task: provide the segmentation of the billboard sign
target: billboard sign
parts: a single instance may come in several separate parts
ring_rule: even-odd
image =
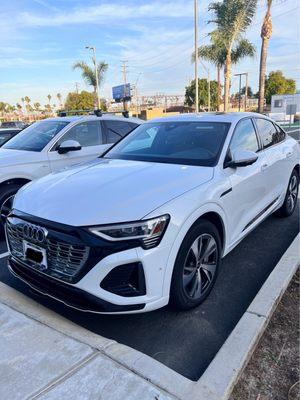
[[[131,92],[130,83],[129,83],[121,85],[117,86],[116,86],[112,88],[113,99],[117,102],[127,101],[131,100]]]

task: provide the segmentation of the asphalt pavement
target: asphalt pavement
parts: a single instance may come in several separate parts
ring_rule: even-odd
[[[88,314],[70,309],[53,300],[38,296],[31,292],[26,285],[9,274],[6,265],[6,259],[0,259],[0,280],[76,323],[96,333],[134,348],[150,356],[190,379],[198,380],[235,326],[283,254],[289,246],[299,231],[299,206],[293,216],[283,219],[272,216],[266,220],[234,249],[229,255],[224,258],[217,282],[209,298],[200,306],[192,311],[184,312],[177,312],[167,307],[150,313],[131,315],[102,315]],[[0,242],[0,254],[7,250],[4,244]]]

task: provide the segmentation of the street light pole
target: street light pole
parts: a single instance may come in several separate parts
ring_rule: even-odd
[[[199,95],[198,76],[198,0],[194,0],[194,18],[195,28],[194,26],[195,34],[195,44],[194,42],[195,48],[195,112],[198,113],[199,111]]]
[[[100,98],[99,89],[99,83],[98,70],[97,65],[96,52],[96,48],[93,46],[86,46],[86,48],[93,51],[93,61],[95,70],[96,88],[97,104],[99,111],[101,108]]]

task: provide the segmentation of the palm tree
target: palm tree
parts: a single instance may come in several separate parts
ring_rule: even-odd
[[[84,80],[87,84],[93,87],[93,89],[95,100],[95,106],[97,109],[97,87],[95,70],[86,63],[83,61],[78,61],[73,65],[73,69],[80,69]],[[106,72],[108,68],[108,64],[107,64],[103,61],[102,61],[98,63],[97,70],[99,87],[100,87],[104,79],[105,72]]]
[[[62,108],[62,95],[59,93],[57,93],[57,98],[59,102],[60,108]]]
[[[49,93],[47,96],[49,104],[50,106],[51,99],[52,97]]]
[[[37,112],[40,111],[41,104],[39,102],[35,102],[34,105],[35,112],[36,110]]]
[[[23,97],[22,96],[21,100],[23,107],[23,111],[25,108],[25,98]]]
[[[209,10],[214,12],[214,20],[210,22],[216,23],[217,28],[211,35],[213,39],[215,37],[222,42],[226,50],[226,56],[224,72],[225,77],[224,82],[224,112],[228,111],[232,69],[233,55],[243,54],[245,50],[250,48],[251,45],[253,51],[254,49],[253,45],[247,40],[243,38],[243,35],[251,23],[256,11],[257,0],[224,0],[221,2],[214,2],[209,5]]]
[[[221,109],[220,108],[221,92],[221,69],[225,66],[226,62],[226,49],[222,42],[214,37],[212,40],[212,44],[200,46],[198,49],[198,57],[203,58],[212,63],[217,67],[218,96],[217,110]],[[243,58],[247,57],[254,57],[255,53],[255,48],[249,41],[245,39],[241,39],[237,44],[232,50],[231,55],[231,59],[232,65],[238,64]],[[195,55],[193,53],[192,57],[193,61],[195,59]]]
[[[215,36],[210,45],[204,45],[199,47],[197,52],[198,54],[198,58],[202,58],[210,62],[216,66],[217,70],[218,93],[217,104],[217,110],[220,111],[220,104],[222,93],[221,95],[222,90],[221,85],[221,69],[224,67],[226,59],[226,49]],[[195,51],[192,55],[192,62],[195,62]]]
[[[26,102],[26,106],[27,114],[30,110],[30,105],[31,99],[27,96],[25,96],[24,101]]]
[[[267,11],[263,23],[261,31],[261,37],[262,41],[260,61],[259,84],[259,111],[261,114],[264,110],[265,86],[266,67],[269,42],[272,35],[272,25],[271,12],[272,0],[267,0]]]

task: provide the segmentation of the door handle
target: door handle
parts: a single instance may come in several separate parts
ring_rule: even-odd
[[[267,169],[269,165],[265,163],[265,165],[264,163],[261,167],[261,171],[263,171]]]

